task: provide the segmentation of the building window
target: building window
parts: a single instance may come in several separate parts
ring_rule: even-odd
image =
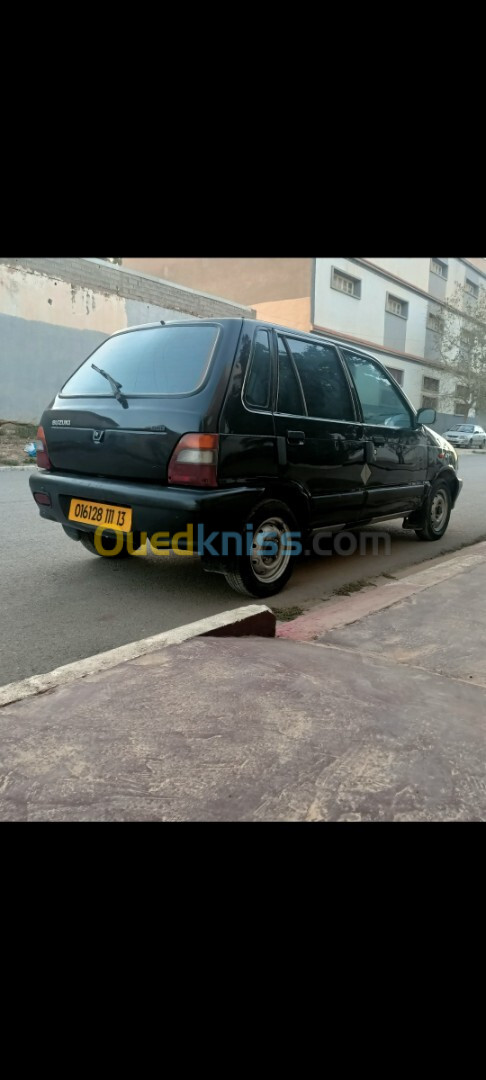
[[[479,286],[470,279],[466,278],[465,285],[465,290],[468,294],[477,299],[479,295]]]
[[[331,274],[331,287],[346,294],[355,298],[361,298],[361,281],[344,273],[338,269],[332,267]]]
[[[404,374],[404,370],[398,369],[391,367],[387,367],[387,370],[390,374],[400,386],[403,386]]]
[[[422,395],[422,401],[421,408],[429,408],[434,409],[438,412],[438,398],[426,395]]]
[[[474,331],[462,328],[460,332],[460,344],[463,349],[468,350],[472,349],[475,343],[475,336]]]
[[[387,293],[386,300],[386,311],[402,318],[408,318],[408,302],[404,301],[404,300]]]
[[[432,272],[441,277],[447,280],[448,273],[448,269],[446,264],[440,260],[435,258],[431,258],[431,264],[430,268]]]
[[[458,416],[463,416],[461,417],[467,418],[469,410],[469,405],[462,401],[454,401],[454,414]]]
[[[468,388],[462,385],[457,385],[455,390],[455,394],[458,400],[463,403],[469,398],[469,392]]]
[[[431,392],[435,394],[439,394],[439,389],[440,383],[439,379],[423,376],[423,390]]]
[[[442,329],[442,320],[441,315],[437,313],[429,312],[427,319],[427,328],[438,333],[440,333]]]

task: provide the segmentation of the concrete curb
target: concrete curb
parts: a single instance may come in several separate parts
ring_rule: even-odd
[[[327,602],[290,622],[277,624],[276,637],[300,641],[310,641],[321,636],[329,630],[341,628],[362,618],[386,608],[423,590],[439,584],[452,576],[462,573],[486,560],[486,542],[480,542],[458,553],[434,566],[380,586],[366,588],[357,594]]]
[[[248,636],[275,637],[276,617],[266,605],[250,604],[230,611],[226,611],[126,645],[56,668],[51,671],[0,687],[0,708],[18,701],[71,683],[83,677],[107,670],[119,664],[199,636],[233,637]]]

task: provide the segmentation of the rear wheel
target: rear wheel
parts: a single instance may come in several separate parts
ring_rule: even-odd
[[[296,555],[292,554],[292,542],[287,534],[297,532],[298,527],[294,515],[286,505],[278,501],[268,501],[259,505],[249,518],[247,525],[251,525],[253,531],[246,529],[242,536],[245,545],[248,534],[252,540],[250,554],[246,553],[227,562],[224,568],[226,580],[232,589],[242,594],[262,598],[277,594],[288,581],[292,573]]]
[[[80,542],[84,548],[92,554],[102,557],[116,559],[126,558],[132,553],[127,550],[127,541],[125,536],[123,536],[122,545],[116,553],[112,554],[113,550],[120,544],[119,536],[114,536],[112,532],[104,532],[102,536],[102,542],[101,546],[103,550],[98,550],[94,542],[95,533],[83,533],[80,537]],[[140,533],[133,533],[133,542],[131,546],[135,552],[140,546],[141,538]]]
[[[428,499],[425,517],[424,526],[420,529],[415,530],[417,537],[422,540],[432,541],[439,540],[444,534],[447,528],[449,522],[452,506],[452,500],[450,488],[445,482],[441,481],[432,487]]]

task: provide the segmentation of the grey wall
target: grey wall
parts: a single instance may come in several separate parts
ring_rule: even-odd
[[[405,352],[405,347],[407,320],[390,312],[385,311],[384,320],[384,346],[391,349],[401,352]]]
[[[37,422],[44,409],[73,370],[113,331],[146,322],[178,320],[199,317],[255,317],[255,312],[250,308],[141,274],[113,266],[101,260],[90,259],[0,258],[0,419]]]
[[[96,331],[82,331],[0,314],[0,418],[5,419],[37,422],[43,410],[50,402],[67,378],[107,335]]]

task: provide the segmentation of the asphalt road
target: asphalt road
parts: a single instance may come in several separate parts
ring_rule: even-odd
[[[28,486],[28,470],[0,470],[0,685],[35,674],[90,655],[245,603],[245,598],[231,591],[222,576],[204,573],[198,558],[163,554],[120,561],[99,559],[68,539],[58,525],[40,519]],[[288,586],[269,602],[275,610],[296,607],[306,609],[346,584],[395,573],[407,567],[486,538],[486,454],[462,452],[459,470],[465,484],[445,537],[438,543],[419,542],[413,532],[403,532],[400,521],[372,526],[389,537],[389,553],[384,553],[384,541],[378,556],[372,553],[310,558],[299,563]]]

